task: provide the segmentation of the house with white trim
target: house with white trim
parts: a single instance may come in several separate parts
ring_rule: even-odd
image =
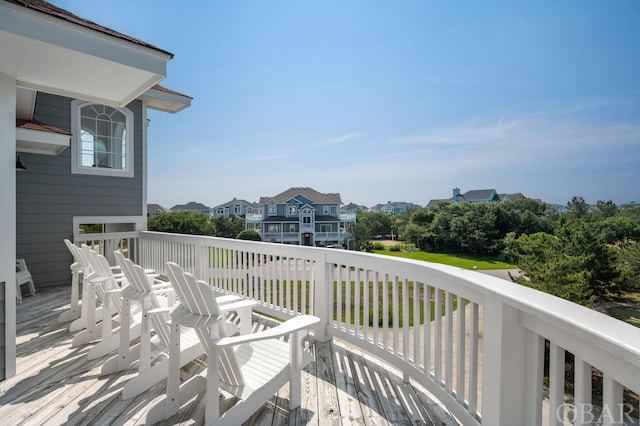
[[[242,199],[238,199],[234,197],[231,201],[219,205],[212,208],[212,218],[224,217],[229,218],[233,216],[245,218],[246,214],[258,214],[262,211],[259,205]]]
[[[340,213],[341,200],[340,193],[321,193],[312,188],[306,187],[293,187],[273,197],[261,197],[259,204],[263,210],[259,213],[247,214],[245,228],[258,231],[263,241],[290,244],[313,246],[327,246],[340,244],[345,247],[351,247],[352,236],[347,230],[347,225],[356,221],[355,213]]]
[[[5,305],[0,319],[0,380],[16,374],[15,327],[16,303],[15,258],[25,259],[37,287],[69,285],[69,265],[74,261],[63,241],[79,233],[81,224],[102,224],[105,232],[145,230],[147,217],[147,110],[152,109],[174,113],[190,106],[191,97],[162,87],[158,83],[166,77],[168,64],[173,54],[150,44],[84,19],[42,0],[0,0],[0,160],[5,165],[0,168],[0,300]]]

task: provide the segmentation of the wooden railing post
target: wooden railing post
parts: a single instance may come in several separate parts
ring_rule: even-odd
[[[331,265],[327,262],[325,253],[323,253],[315,260],[316,264],[314,270],[315,277],[314,290],[314,314],[320,318],[320,323],[316,326],[315,333],[316,340],[323,342],[329,341],[332,337],[327,333],[331,323],[331,293],[333,286],[330,270]]]
[[[526,361],[527,333],[520,321],[518,311],[512,307],[504,304],[498,300],[487,299],[484,311],[483,360],[482,399],[482,423],[490,425],[504,425],[515,426],[525,424],[524,416],[526,403]]]

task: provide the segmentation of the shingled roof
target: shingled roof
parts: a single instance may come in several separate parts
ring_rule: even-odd
[[[278,203],[284,203],[298,195],[301,195],[316,204],[342,204],[340,193],[321,193],[310,187],[293,187],[273,197],[261,197],[259,203],[264,204],[272,200]]]
[[[173,58],[173,54],[148,43],[119,32],[86,19],[80,17],[66,10],[62,9],[42,0],[4,0],[10,3],[25,7],[47,15],[56,18],[78,25],[82,27],[100,32],[104,34],[142,46],[151,49],[161,52]]]

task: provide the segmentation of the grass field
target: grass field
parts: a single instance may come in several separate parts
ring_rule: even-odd
[[[374,250],[374,253],[384,255],[406,258],[444,264],[469,269],[487,270],[492,269],[512,269],[517,267],[517,266],[500,261],[494,258],[477,258],[469,256],[444,254],[438,253],[430,253],[422,251],[390,251],[388,247],[383,250]]]

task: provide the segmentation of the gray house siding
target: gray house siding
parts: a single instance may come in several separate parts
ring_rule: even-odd
[[[73,239],[73,216],[142,216],[143,177],[142,138],[142,102],[134,101],[128,107],[134,114],[134,178],[96,176],[71,173],[71,148],[67,148],[59,156],[19,153],[22,162],[28,170],[16,174],[16,197],[17,221],[16,226],[17,258],[25,258],[37,288],[70,283],[69,266],[73,259],[63,242],[64,238]],[[71,99],[49,94],[37,93],[34,119],[71,132]]]

